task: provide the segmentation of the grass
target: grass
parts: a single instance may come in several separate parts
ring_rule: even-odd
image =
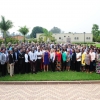
[[[96,44],[96,47],[100,47],[100,44]]]
[[[36,74],[30,74],[32,73],[26,74],[17,74],[12,77],[9,76],[11,75],[4,76],[6,77],[0,77],[0,81],[71,81],[86,80],[100,80],[100,74],[92,73],[92,74],[84,72],[71,72],[73,71],[66,72],[68,71],[62,72],[52,72],[48,71],[50,72],[40,72]]]

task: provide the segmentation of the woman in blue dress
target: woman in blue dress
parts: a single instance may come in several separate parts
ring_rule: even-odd
[[[43,55],[44,68],[44,72],[47,71],[48,71],[49,60],[50,56],[48,55],[50,55],[47,49],[46,49]]]

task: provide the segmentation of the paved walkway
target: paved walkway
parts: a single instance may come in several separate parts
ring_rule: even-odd
[[[0,87],[0,100],[100,100],[100,84],[43,84],[45,85],[41,84],[36,84],[38,85],[34,84],[32,85],[33,84],[28,85],[30,84],[17,85],[11,84],[7,85],[5,84],[1,84]]]

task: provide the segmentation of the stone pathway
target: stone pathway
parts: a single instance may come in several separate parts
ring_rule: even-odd
[[[5,84],[1,84],[0,87],[0,100],[100,100],[100,84],[43,84],[45,85],[41,84],[36,84],[38,85],[32,84],[34,85],[30,84],[17,85],[11,84],[7,85]]]

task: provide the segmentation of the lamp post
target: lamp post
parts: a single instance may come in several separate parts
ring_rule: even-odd
[[[85,43],[85,31],[84,33],[84,45]]]

